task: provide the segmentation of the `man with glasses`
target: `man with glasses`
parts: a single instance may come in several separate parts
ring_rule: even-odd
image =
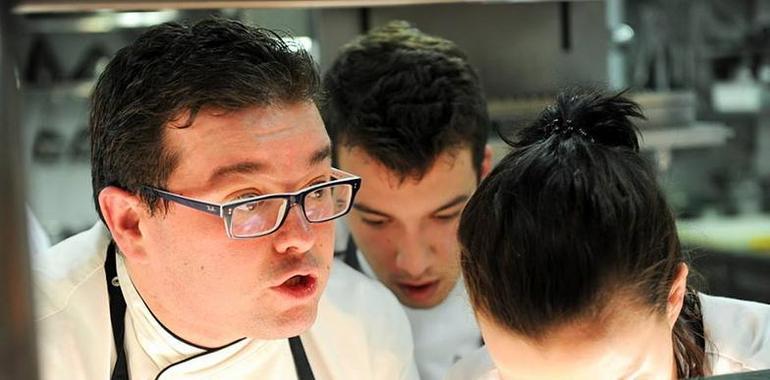
[[[481,338],[460,277],[457,225],[462,208],[491,166],[491,150],[486,146],[488,116],[478,77],[459,48],[452,42],[423,33],[404,22],[393,22],[370,32],[346,45],[325,76],[324,83],[328,98],[321,110],[335,149],[335,158],[340,168],[361,175],[363,182],[347,221],[352,237],[341,254],[345,262],[382,282],[396,295],[405,308],[412,327],[417,364],[422,380],[441,380],[454,361],[478,348]]]
[[[92,142],[92,174],[95,205],[102,221],[90,230],[62,242],[43,255],[36,269],[42,375],[47,379],[415,379],[409,323],[390,292],[341,264],[332,269],[334,220],[348,212],[362,181],[357,177],[332,167],[330,142],[315,104],[320,82],[313,61],[305,51],[293,48],[272,32],[214,18],[189,26],[166,24],[151,29],[117,53],[96,84],[90,121]]]

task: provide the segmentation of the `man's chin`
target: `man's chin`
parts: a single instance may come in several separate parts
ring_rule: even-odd
[[[310,329],[316,320],[318,312],[318,303],[312,305],[298,306],[284,312],[277,316],[271,323],[272,326],[254,338],[263,339],[284,339],[300,335]]]

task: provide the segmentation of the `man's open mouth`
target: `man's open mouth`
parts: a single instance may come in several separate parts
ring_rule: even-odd
[[[273,288],[284,294],[296,298],[304,298],[313,295],[316,289],[317,279],[311,275],[295,275],[290,278],[277,287]]]

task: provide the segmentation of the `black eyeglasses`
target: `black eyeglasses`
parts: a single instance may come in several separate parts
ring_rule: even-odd
[[[321,223],[338,218],[348,213],[361,183],[361,178],[332,167],[332,180],[327,182],[311,186],[292,193],[278,193],[241,199],[223,204],[212,203],[190,198],[163,190],[147,186],[145,187],[160,197],[203,212],[218,216],[224,219],[227,236],[232,239],[248,239],[268,235],[278,230],[284,222],[291,208],[295,205],[299,205],[309,223]]]

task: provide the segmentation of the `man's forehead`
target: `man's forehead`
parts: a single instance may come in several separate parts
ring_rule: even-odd
[[[205,105],[193,108],[191,107],[183,108],[174,113],[166,122],[166,125],[173,128],[182,128],[195,124],[199,118],[218,118],[237,117],[249,122],[256,124],[269,120],[277,114],[288,112],[296,113],[300,111],[311,112],[318,112],[317,108],[314,101],[308,99],[289,102],[271,102],[263,104],[246,104],[242,106],[231,107],[227,107],[215,105]]]
[[[317,108],[312,101],[281,104],[256,105],[235,109],[226,109],[209,106],[202,108],[196,112],[189,110],[181,111],[166,123],[165,134],[166,139],[170,140],[172,147],[176,143],[181,144],[195,143],[216,144],[215,138],[231,140],[231,144],[238,141],[251,142],[259,141],[264,142],[287,137],[296,140],[323,139],[326,144],[329,139]],[[266,145],[265,150],[272,147]]]
[[[259,107],[230,111],[207,109],[197,115],[193,124],[181,129],[168,128],[165,138],[172,153],[178,156],[181,171],[191,175],[197,173],[199,180],[209,183],[237,175],[282,173],[283,177],[291,177],[298,172],[322,164],[328,165],[330,157],[330,142],[314,104],[310,102],[268,107]]]
[[[211,174],[208,182],[212,184],[232,176],[243,174],[248,175],[268,172],[276,170],[271,166],[280,166],[280,160],[264,160],[255,159],[251,160],[244,160],[215,167],[211,169]],[[331,149],[330,145],[323,145],[308,154],[303,154],[296,157],[285,157],[282,159],[296,161],[296,168],[302,168],[304,162],[304,167],[310,170],[329,161],[331,156]]]

